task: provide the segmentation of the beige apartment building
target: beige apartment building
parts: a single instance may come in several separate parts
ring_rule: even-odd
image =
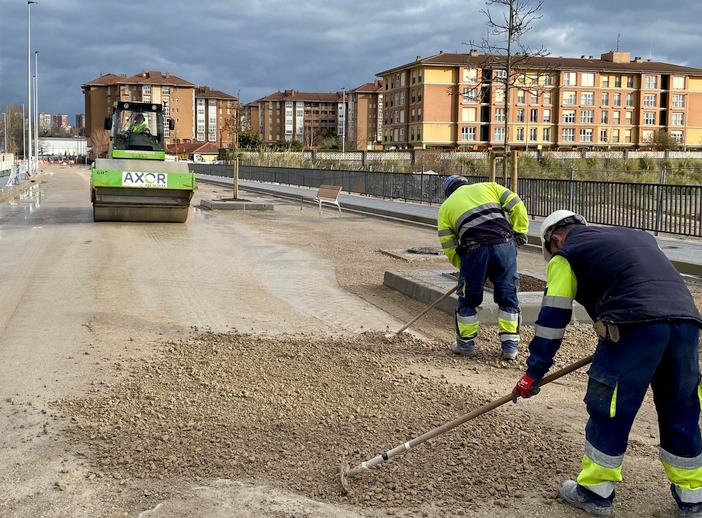
[[[504,147],[505,131],[511,148],[524,150],[545,149],[650,149],[656,132],[664,131],[684,149],[702,149],[702,69],[649,61],[636,57],[632,60],[629,52],[607,52],[597,58],[534,57],[517,65],[515,81],[510,81],[508,110],[505,110],[505,58],[472,52],[465,54],[441,53],[378,73],[383,85],[382,149],[487,149]]]
[[[114,102],[119,101],[150,102],[162,104],[165,117],[175,120],[175,129],[171,132],[168,127],[164,128],[167,143],[178,141],[185,142],[192,141],[195,137],[194,117],[196,85],[182,79],[167,72],[163,74],[159,71],[143,71],[133,76],[106,74],[81,86],[85,98],[86,136],[91,137],[96,130],[101,131],[104,126],[104,119],[112,114]]]

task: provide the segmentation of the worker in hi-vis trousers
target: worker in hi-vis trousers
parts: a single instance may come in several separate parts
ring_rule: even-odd
[[[457,338],[450,348],[454,353],[468,357],[476,355],[475,341],[479,328],[477,309],[482,302],[485,282],[488,278],[494,286],[494,300],[498,306],[498,323],[502,358],[506,360],[516,360],[519,344],[520,309],[518,297],[519,279],[517,271],[517,247],[527,243],[528,217],[526,208],[517,194],[494,182],[486,182],[470,184],[466,178],[458,175],[452,175],[446,179],[443,186],[446,199],[439,208],[437,221],[439,239],[445,254],[453,266],[459,269],[458,286],[458,303],[455,316]]]
[[[581,215],[565,210],[559,210],[548,216],[541,225],[543,253],[547,262],[547,287],[530,345],[526,371],[513,390],[514,401],[539,393],[536,385],[551,367],[571,318],[574,299],[588,311],[599,339],[588,374],[589,378],[584,400],[589,416],[585,431],[585,448],[581,470],[576,480],[563,480],[558,487],[559,496],[569,504],[596,516],[611,516],[614,512],[615,483],[622,480],[622,465],[632,425],[650,385],[658,417],[660,440],[659,459],[671,484],[671,493],[683,516],[702,516],[702,443],[699,424],[700,406],[699,329],[702,325],[702,318],[684,281],[652,236],[641,230],[619,227],[589,227]]]

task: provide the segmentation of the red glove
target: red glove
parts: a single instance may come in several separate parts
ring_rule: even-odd
[[[534,384],[537,382],[532,378],[525,374],[518,382],[512,392],[512,402],[516,403],[519,397],[525,398],[529,398],[534,395],[538,394],[540,392],[540,388]]]

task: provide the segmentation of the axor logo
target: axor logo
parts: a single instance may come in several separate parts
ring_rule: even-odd
[[[167,177],[166,173],[138,172],[132,172],[126,171],[122,173],[122,186],[147,187],[163,188],[167,187]]]

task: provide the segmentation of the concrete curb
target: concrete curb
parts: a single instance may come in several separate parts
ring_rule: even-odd
[[[27,190],[32,186],[42,181],[43,173],[40,172],[37,176],[20,184],[16,186],[11,187],[5,190],[0,191],[0,203],[4,203],[14,198]]]

